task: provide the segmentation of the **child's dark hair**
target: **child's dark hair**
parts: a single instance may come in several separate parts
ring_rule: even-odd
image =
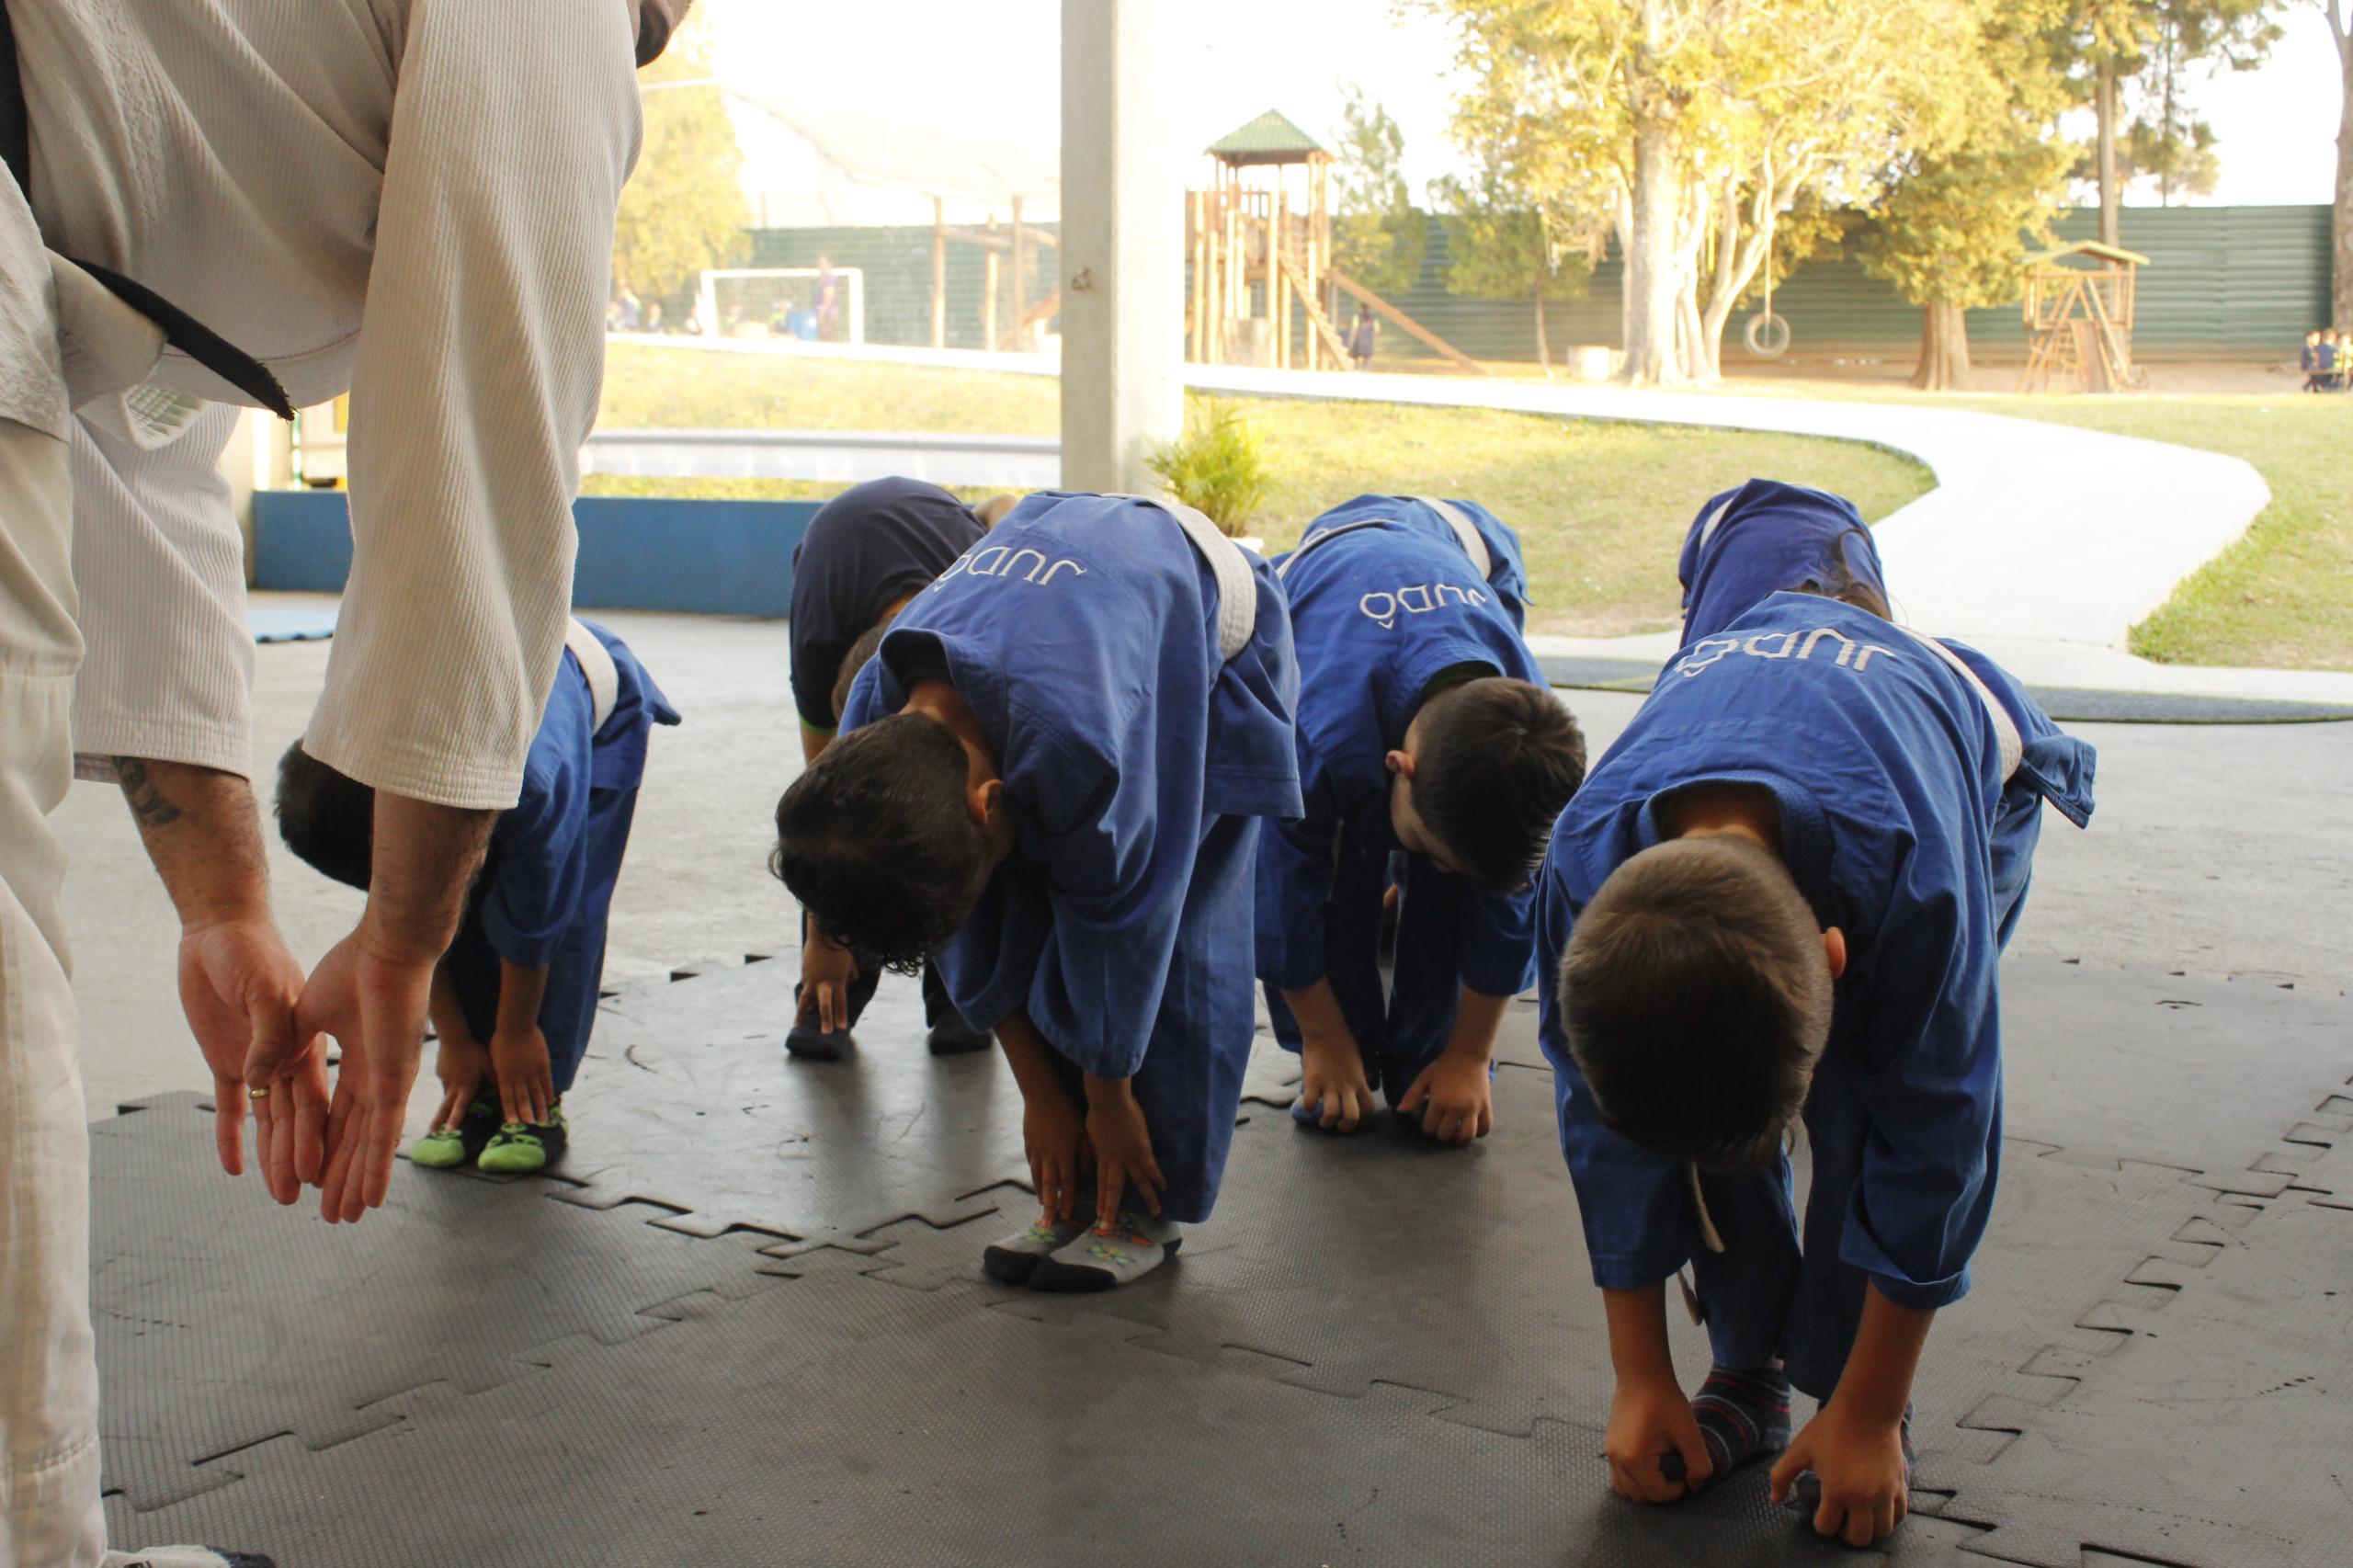
[[[1585,778],[1586,744],[1574,718],[1548,687],[1512,678],[1490,676],[1446,688],[1425,701],[1415,720],[1418,733],[1412,801],[1424,824],[1459,858],[1465,872],[1494,892],[1513,892],[1525,886],[1543,857],[1556,819]]]
[[[1848,528],[1835,540],[1836,550],[1825,571],[1793,585],[1790,591],[1823,597],[1865,609],[1883,619],[1893,620],[1892,610],[1881,592],[1857,577],[1845,554],[1847,534],[1860,535],[1869,546],[1869,535],[1865,528],[1859,527]]]
[[[308,755],[298,740],[280,757],[275,804],[281,838],[297,857],[331,879],[365,892],[370,884],[374,790]]]
[[[1832,979],[1813,912],[1778,858],[1745,838],[1717,835],[1669,840],[1620,864],[1581,915],[1560,966],[1559,998],[1566,1042],[1607,1126],[1640,1147],[1712,1169],[1754,1169],[1769,1164],[1803,1103],[1815,1064],[1827,1041],[1832,1010]]]
[[[777,807],[778,843],[770,869],[801,901],[823,933],[879,967],[912,972],[967,920],[985,886],[992,866],[989,838],[966,807],[967,763],[963,747],[944,725],[921,714],[903,713],[878,721],[835,742],[785,791]]]
[[[835,718],[837,723],[845,713],[851,688],[859,672],[876,654],[889,625],[888,619],[878,621],[860,636],[844,657],[832,689],[831,700]]]

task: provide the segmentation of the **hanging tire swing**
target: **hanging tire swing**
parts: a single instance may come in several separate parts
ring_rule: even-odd
[[[1744,334],[1745,343],[1753,356],[1768,360],[1779,358],[1791,345],[1791,330],[1787,320],[1775,314],[1772,310],[1774,278],[1771,251],[1768,244],[1762,310],[1747,318]]]

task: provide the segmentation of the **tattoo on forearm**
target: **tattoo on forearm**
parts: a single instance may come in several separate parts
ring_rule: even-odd
[[[124,757],[117,760],[118,780],[136,822],[142,830],[167,825],[178,820],[182,814],[181,809],[165,795],[145,763],[139,759]]]

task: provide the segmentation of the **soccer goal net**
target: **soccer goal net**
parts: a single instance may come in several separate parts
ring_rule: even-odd
[[[809,341],[861,344],[865,341],[865,303],[862,268],[850,267],[824,267],[716,269],[701,272],[697,315],[704,335],[729,336],[793,336]]]

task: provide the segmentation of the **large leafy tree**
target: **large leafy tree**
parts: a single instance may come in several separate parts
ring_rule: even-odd
[[[1403,133],[1383,107],[1352,84],[1347,89],[1334,177],[1336,214],[1333,222],[1334,260],[1340,270],[1380,294],[1397,294],[1409,290],[1419,277],[1427,239],[1427,219],[1412,206],[1408,185],[1402,172]]]
[[[1914,385],[1933,390],[1961,384],[1970,369],[1965,311],[2016,300],[2028,239],[2044,240],[2063,203],[2075,151],[2058,135],[2056,120],[2070,98],[2063,65],[2067,48],[2065,0],[2006,0],[1965,43],[1980,79],[1961,98],[1968,119],[1961,136],[1943,153],[1925,154],[1908,149],[1900,156],[1891,191],[1859,237],[1859,255],[1866,270],[1891,282],[1903,297],[1923,310],[1923,339]]]
[[[1544,301],[1584,297],[1589,282],[1592,260],[1587,251],[1564,247],[1543,212],[1521,202],[1507,171],[1491,154],[1483,157],[1469,180],[1450,175],[1432,183],[1429,193],[1447,235],[1446,287],[1454,294],[1490,299],[1521,296],[1531,300],[1540,361],[1548,377],[1552,373]]]
[[[640,74],[644,88],[643,131],[639,160],[620,199],[615,235],[615,281],[650,301],[673,296],[705,269],[735,264],[748,250],[749,207],[742,187],[743,158],[720,86],[711,79],[714,15],[708,8],[689,16],[661,59]]]
[[[1626,256],[1625,376],[1635,383],[1710,382],[1720,375],[1722,329],[1773,249],[1780,219],[1802,202],[1822,208],[1867,199],[1903,146],[1939,153],[1966,127],[1961,96],[1976,75],[1963,51],[1922,42],[1973,37],[1987,0],[1424,0],[1455,23],[1459,62],[1472,85],[1456,108],[1456,131],[1466,145],[1497,147],[1523,204],[1596,235],[1614,232]]]

